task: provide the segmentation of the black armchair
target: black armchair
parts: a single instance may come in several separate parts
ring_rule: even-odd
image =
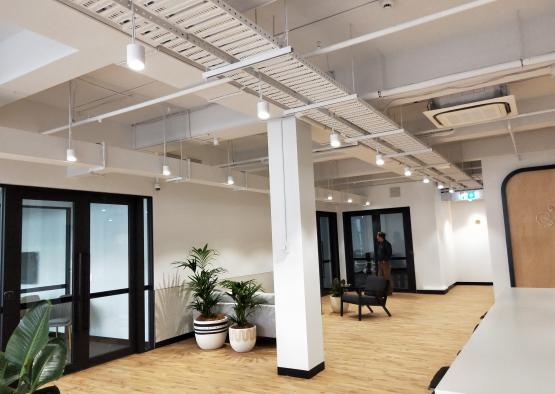
[[[391,314],[386,306],[387,296],[387,288],[388,284],[385,278],[369,275],[366,280],[363,286],[355,289],[356,292],[347,292],[342,295],[340,313],[342,317],[343,313],[343,303],[349,303],[358,305],[358,319],[360,322],[362,315],[362,306],[365,306],[373,313],[371,306],[379,306],[383,308],[387,315],[391,317]]]

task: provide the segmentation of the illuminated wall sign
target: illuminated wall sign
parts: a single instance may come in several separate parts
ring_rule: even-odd
[[[483,199],[483,189],[477,189],[475,190],[471,190],[456,192],[451,194],[446,191],[442,191],[441,196],[442,201],[466,201],[471,202],[471,201]]]

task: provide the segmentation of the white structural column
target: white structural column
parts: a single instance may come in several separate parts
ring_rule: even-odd
[[[278,374],[309,378],[324,369],[323,336],[321,310],[318,260],[315,198],[311,132],[309,126],[292,116],[268,121],[268,136],[272,237],[274,277]]]

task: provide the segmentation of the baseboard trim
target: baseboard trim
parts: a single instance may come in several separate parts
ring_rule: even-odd
[[[455,282],[446,289],[441,290],[437,289],[419,290],[415,291],[419,294],[429,294],[444,295],[448,293],[453,287],[460,285],[469,286],[469,285],[482,286],[493,286],[493,282]]]
[[[194,332],[190,332],[188,333],[182,334],[175,337],[169,338],[155,343],[155,348],[157,348],[165,346],[189,339],[194,337]]]
[[[325,369],[325,363],[323,362],[314,367],[310,370],[306,371],[307,370],[303,370],[288,368],[278,367],[277,369],[278,375],[295,377],[300,378],[309,379],[313,377],[317,374]]]
[[[455,285],[468,285],[485,286],[493,286],[493,282],[456,282]]]

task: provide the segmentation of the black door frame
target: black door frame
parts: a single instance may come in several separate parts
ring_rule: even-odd
[[[339,252],[338,238],[337,221],[337,212],[320,211],[316,211],[318,254],[320,277],[320,284],[321,294],[323,295],[331,290],[323,288],[323,264],[320,234],[320,218],[324,217],[328,218],[330,232],[331,250],[331,256],[332,280],[340,277]]]
[[[73,202],[73,226],[72,230],[73,244],[72,294],[50,301],[54,304],[73,302],[72,309],[74,326],[72,350],[72,364],[67,367],[65,372],[72,372],[130,354],[152,349],[154,345],[154,316],[152,226],[152,198],[147,196],[135,196],[118,194],[9,185],[0,185],[4,192],[4,246],[1,269],[3,290],[2,309],[2,350],[6,345],[9,337],[19,322],[20,308],[33,305],[20,303],[21,271],[22,205],[23,199],[29,199]],[[89,278],[90,260],[89,256],[90,232],[90,207],[91,203],[121,204],[129,206],[129,280],[127,288],[107,291],[91,296],[88,290],[89,282],[83,278]],[[89,358],[89,312],[91,298],[121,294],[129,293],[129,348]],[[148,256],[144,256],[144,239],[146,229],[148,233]],[[148,209],[148,228],[144,229],[143,218],[144,209]],[[145,285],[144,264],[148,258],[148,281]],[[148,289],[148,316],[145,316],[145,293]],[[145,342],[145,318],[149,332],[149,340]]]
[[[404,290],[394,290],[398,292],[416,292],[416,279],[415,274],[411,219],[410,212],[410,207],[400,207],[396,208],[390,208],[354,211],[343,212],[343,218],[344,240],[347,278],[349,283],[354,283],[354,267],[351,263],[353,260],[352,239],[351,218],[354,216],[372,216],[373,238],[381,228],[379,217],[380,214],[403,213],[403,222],[406,254],[408,277],[408,289]],[[374,242],[374,257],[376,250],[376,242]]]

